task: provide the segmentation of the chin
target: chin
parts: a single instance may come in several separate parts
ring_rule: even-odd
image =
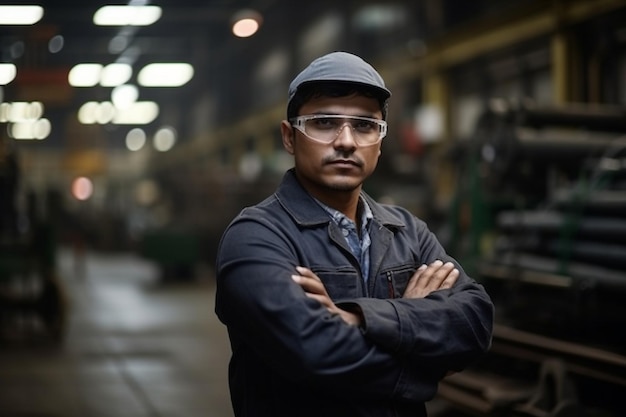
[[[363,183],[359,180],[351,178],[339,178],[341,179],[336,179],[326,182],[327,187],[333,190],[338,191],[353,191],[359,187]]]

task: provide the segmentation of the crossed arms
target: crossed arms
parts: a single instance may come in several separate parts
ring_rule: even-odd
[[[451,261],[444,263],[438,260],[428,265],[423,265],[418,268],[411,278],[403,294],[402,298],[424,298],[432,292],[438,290],[451,288],[459,277],[459,272]],[[321,280],[310,269],[299,266],[295,268],[299,274],[292,275],[292,279],[303,288],[307,296],[320,302],[331,314],[340,316],[344,322],[351,325],[360,326],[363,320],[363,317],[358,308],[351,310],[338,307],[332,300],[328,294]]]

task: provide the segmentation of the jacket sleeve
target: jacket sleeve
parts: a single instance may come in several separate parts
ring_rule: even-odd
[[[417,232],[421,262],[428,264],[438,259],[455,263],[461,274],[453,288],[433,292],[424,298],[409,299],[401,298],[383,300],[368,298],[358,299],[353,302],[359,306],[364,318],[364,334],[377,345],[401,357],[409,358],[412,364],[429,368],[438,375],[443,376],[450,371],[460,371],[487,351],[490,346],[493,327],[494,307],[483,286],[470,278],[456,260],[447,255],[435,236],[428,230],[423,222],[417,222]]]
[[[408,358],[399,358],[364,336],[359,328],[345,324],[339,317],[330,315],[318,302],[306,296],[302,288],[291,279],[297,264],[296,251],[290,240],[275,227],[258,218],[252,219],[244,216],[232,224],[223,235],[218,254],[216,306],[217,317],[227,326],[235,350],[238,344],[244,344],[277,372],[290,380],[313,384],[323,389],[340,390],[347,395],[369,396],[383,400],[400,399],[408,401],[423,402],[433,396],[439,379],[429,371],[405,373]]]

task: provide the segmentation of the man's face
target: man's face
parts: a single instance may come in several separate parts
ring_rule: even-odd
[[[381,151],[381,142],[367,146],[359,145],[355,140],[352,130],[348,124],[343,128],[333,142],[326,144],[315,141],[309,138],[297,129],[293,129],[287,121],[282,121],[281,130],[285,149],[294,156],[296,174],[304,186],[314,195],[336,191],[359,191],[363,181],[375,170]],[[383,118],[377,99],[356,95],[352,95],[345,97],[320,97],[310,100],[301,107],[299,115],[310,115],[317,114],[359,116],[379,119]]]

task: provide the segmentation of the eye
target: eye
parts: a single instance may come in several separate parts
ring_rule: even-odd
[[[313,122],[313,126],[317,129],[323,130],[330,129],[336,129],[338,122],[335,118],[329,117],[321,117],[313,119],[310,121]]]
[[[363,133],[367,133],[378,130],[377,129],[377,124],[374,122],[363,120],[356,120],[353,125],[355,130],[356,130]]]

